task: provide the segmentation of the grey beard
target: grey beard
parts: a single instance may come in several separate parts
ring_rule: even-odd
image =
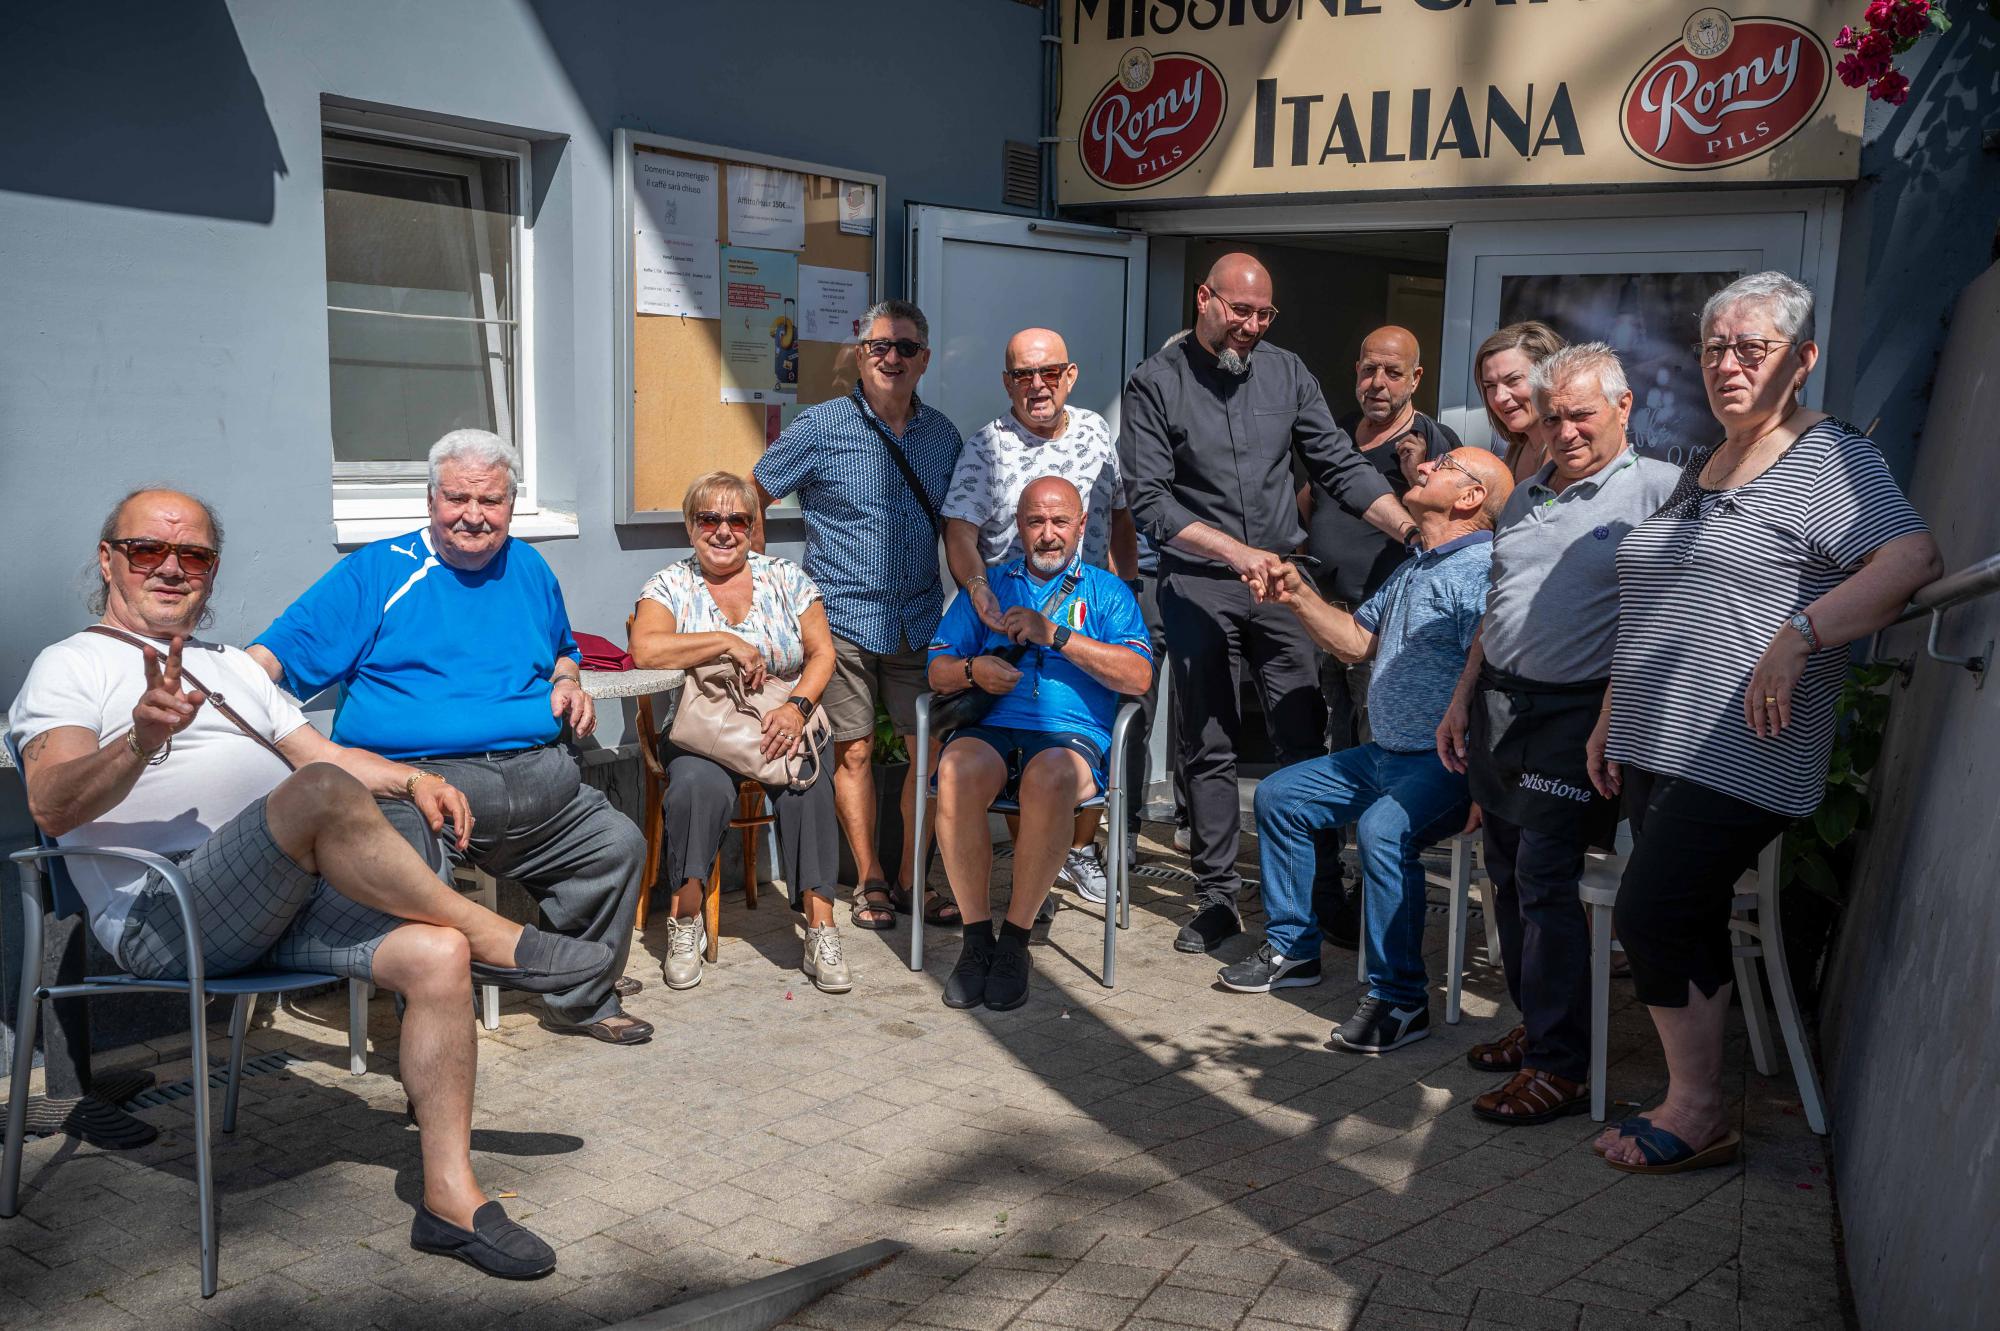
[[[1239,377],[1247,375],[1249,367],[1246,359],[1232,348],[1225,347],[1216,355],[1219,368],[1226,372]]]

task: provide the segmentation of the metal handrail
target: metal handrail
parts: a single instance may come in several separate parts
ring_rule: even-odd
[[[1981,689],[1994,658],[1995,641],[1990,639],[1979,652],[1965,656],[1940,651],[1939,638],[1944,614],[1952,608],[2000,590],[2000,552],[1932,582],[1915,592],[1908,607],[1888,626],[1877,632],[1869,658],[1895,664],[1906,687],[1913,673],[1914,659],[1886,658],[1880,655],[1880,637],[1889,627],[1927,617],[1930,621],[1925,650],[1932,659],[1941,663],[1961,666],[1973,674],[1975,690]]]

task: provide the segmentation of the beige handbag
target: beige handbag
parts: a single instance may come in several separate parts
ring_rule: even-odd
[[[686,672],[677,708],[668,728],[668,739],[681,750],[705,756],[743,777],[796,790],[808,790],[821,775],[831,727],[823,708],[815,708],[803,729],[797,749],[791,754],[766,759],[762,751],[762,716],[772,708],[789,706],[788,699],[797,692],[798,677],[782,678],[768,673],[762,690],[748,693],[734,664],[726,660],[697,667]]]

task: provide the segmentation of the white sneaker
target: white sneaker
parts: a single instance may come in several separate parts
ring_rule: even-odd
[[[821,927],[808,927],[801,970],[825,993],[847,993],[853,986],[848,966],[844,958],[843,945],[837,926],[829,925]]]
[[[1093,841],[1090,845],[1070,848],[1058,872],[1059,880],[1066,882],[1086,901],[1101,905],[1106,901],[1108,893],[1106,873],[1096,845]]]
[[[700,916],[683,919],[673,918],[668,919],[668,938],[667,955],[663,965],[663,981],[671,990],[691,989],[700,983],[703,973],[706,945],[705,924]]]
[[[1184,853],[1191,853],[1191,833],[1189,828],[1185,826],[1180,826],[1175,829],[1173,836],[1173,844],[1177,851]]]

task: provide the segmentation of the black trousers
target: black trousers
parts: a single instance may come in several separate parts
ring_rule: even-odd
[[[1149,632],[1155,665],[1153,682],[1141,699],[1142,712],[1128,740],[1125,771],[1121,777],[1127,792],[1127,827],[1135,835],[1141,826],[1141,812],[1148,796],[1149,738],[1158,719],[1160,683],[1169,668],[1165,633],[1160,614],[1157,575],[1145,576],[1136,595]],[[1186,821],[1186,799],[1179,752],[1178,693],[1170,689],[1166,718],[1166,750],[1172,778],[1176,825]]]
[[[1242,884],[1236,869],[1241,815],[1236,767],[1243,724],[1238,691],[1239,670],[1247,663],[1262,699],[1267,730],[1279,764],[1288,765],[1323,755],[1325,708],[1319,689],[1319,652],[1293,613],[1281,605],[1254,603],[1247,587],[1225,568],[1210,571],[1182,566],[1164,574],[1159,603],[1182,728],[1180,750],[1188,797],[1192,863],[1201,902],[1234,905]],[[1330,827],[1314,835],[1318,862],[1338,877],[1339,830]]]
[[[1554,835],[1512,824],[1488,811],[1484,817],[1485,864],[1494,884],[1494,904],[1508,991],[1526,1026],[1526,1066],[1579,1082],[1587,1079],[1589,1058],[1590,943],[1587,919],[1578,897],[1587,843],[1582,839]]]
[[[1623,795],[1634,838],[1613,915],[1619,938],[1627,954],[1638,998],[1651,1007],[1685,1007],[1691,985],[1709,999],[1735,978],[1729,924],[1736,882],[1754,866],[1763,847],[1794,820],[1685,778],[1659,774],[1626,763],[1623,770]]]

